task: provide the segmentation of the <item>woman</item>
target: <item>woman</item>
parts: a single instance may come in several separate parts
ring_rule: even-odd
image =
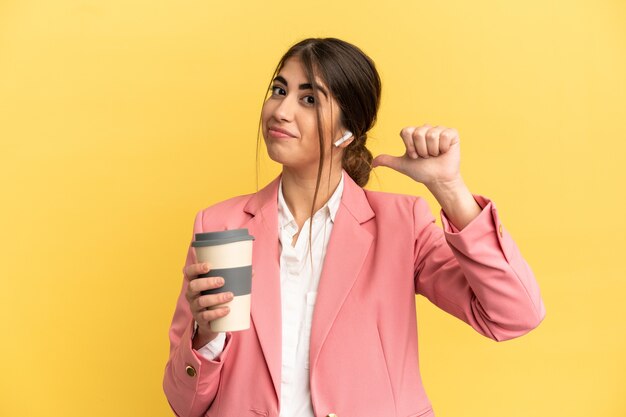
[[[194,233],[247,227],[254,238],[251,326],[249,330],[222,334],[212,332],[208,323],[229,313],[227,308],[208,309],[232,299],[229,293],[200,296],[200,291],[221,287],[220,278],[194,278],[211,267],[198,263],[190,246],[184,270],[184,280],[170,331],[170,357],[165,370],[164,389],[170,405],[178,416],[341,416],[434,416],[432,408],[423,388],[419,371],[414,294],[421,294],[488,337],[500,341],[520,336],[539,325],[546,313],[534,277],[515,244],[500,223],[495,205],[485,197],[471,194],[460,177],[460,147],[458,131],[440,126],[405,127],[400,134],[407,152],[401,157],[382,155],[374,159],[365,146],[368,132],[375,123],[381,92],[380,80],[372,61],[358,48],[337,38],[306,39],[292,46],[278,63],[270,94],[263,106],[260,124],[270,158],[283,165],[281,175],[256,194],[235,197],[200,211],[195,218]],[[425,185],[439,202],[444,230],[436,226],[426,203],[419,197],[363,190],[373,166],[388,166]]]

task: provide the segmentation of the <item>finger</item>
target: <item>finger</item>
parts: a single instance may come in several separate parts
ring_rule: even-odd
[[[430,125],[426,124],[417,128],[413,133],[412,138],[416,149],[419,156],[423,158],[428,158],[429,156],[428,149],[426,145],[426,141],[425,136],[428,130],[432,128]]]
[[[222,307],[210,310],[205,310],[198,314],[198,318],[201,319],[196,321],[200,322],[207,323],[219,318],[226,316],[230,312],[230,308],[227,306]]]
[[[183,268],[183,273],[185,277],[189,280],[194,279],[197,275],[208,272],[210,269],[210,265],[207,263],[196,263],[188,265]]]
[[[200,296],[195,302],[195,310],[199,311],[232,301],[234,294],[231,292],[223,292],[225,293],[211,294]]]
[[[201,291],[208,290],[218,288],[224,285],[223,277],[209,277],[207,278],[198,278],[194,279],[189,282],[185,296],[188,302],[191,306],[197,298],[201,296]]]
[[[438,156],[440,153],[439,147],[440,133],[446,128],[442,126],[437,126],[430,129],[426,132],[425,139],[426,144],[429,156]]]
[[[373,159],[372,166],[374,167],[381,166],[385,166],[393,169],[400,172],[404,172],[407,161],[405,158],[392,156],[390,155],[382,154]]]
[[[214,289],[222,287],[224,284],[224,279],[221,277],[207,277],[205,278],[197,278],[192,280],[189,284],[188,288],[192,293],[196,294],[202,291]]]
[[[412,135],[416,127],[406,127],[401,130],[400,135],[402,139],[405,144],[407,154],[413,159],[416,159],[418,156],[413,142]]]
[[[448,128],[441,132],[439,138],[439,149],[440,153],[444,153],[448,152],[452,144],[454,139],[458,138],[458,132],[452,128]]]

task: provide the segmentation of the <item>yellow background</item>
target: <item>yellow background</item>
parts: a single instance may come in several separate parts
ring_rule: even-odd
[[[0,416],[172,416],[160,385],[168,353],[167,333],[176,299],[195,212],[216,201],[256,190],[255,148],[258,117],[267,84],[280,55],[292,44],[307,36],[336,36],[358,45],[375,60],[384,84],[379,120],[369,139],[373,153],[401,153],[400,128],[429,122],[459,129],[462,143],[462,172],[471,191],[493,198],[506,225],[536,274],[547,309],[547,317],[538,329],[519,339],[502,343],[490,341],[420,297],[418,307],[421,358],[424,382],[438,417],[481,416],[626,416],[626,270],[626,230],[624,194],[626,155],[626,4],[622,1],[348,1],[282,2],[7,0],[0,1],[0,275]],[[378,168],[368,188],[426,195],[425,187],[387,168]],[[262,151],[260,186],[279,172]],[[438,215],[436,200],[427,196],[433,212]]]

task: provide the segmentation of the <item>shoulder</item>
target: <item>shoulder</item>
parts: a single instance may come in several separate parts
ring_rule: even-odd
[[[205,208],[200,211],[203,213],[216,213],[236,211],[243,211],[243,209],[249,201],[255,194],[252,193],[250,194],[241,195],[229,198],[225,200],[212,204]]]
[[[414,215],[425,215],[431,213],[429,206],[425,199],[420,196],[406,194],[378,191],[374,191],[363,189],[366,197],[373,210],[376,214],[382,213],[403,212]]]
[[[435,216],[426,200],[422,196],[376,191],[364,190],[366,197],[371,208],[375,215],[375,222],[386,227],[398,230],[397,228],[405,228],[408,230],[420,230],[436,222]]]
[[[256,194],[246,194],[233,197],[227,199],[210,205],[198,211],[196,215],[196,222],[201,226],[202,230],[216,230],[236,228],[242,223],[249,219],[250,215],[247,214],[244,209],[251,199]]]

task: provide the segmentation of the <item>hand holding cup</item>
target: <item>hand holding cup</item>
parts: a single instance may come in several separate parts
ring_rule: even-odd
[[[194,339],[193,344],[194,350],[202,346],[216,338],[218,333],[211,330],[210,324],[212,321],[225,316],[229,313],[229,306],[216,307],[233,300],[233,292],[225,292],[213,294],[202,295],[201,292],[222,287],[225,280],[221,277],[210,277],[198,278],[197,276],[208,272],[211,269],[207,263],[197,263],[186,266],[183,270],[184,275],[188,282],[186,297],[190,307],[191,312],[195,320],[198,324],[198,330]]]

